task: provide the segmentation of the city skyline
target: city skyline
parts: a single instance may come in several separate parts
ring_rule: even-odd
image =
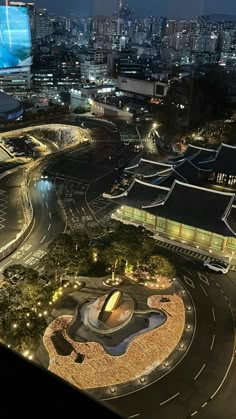
[[[223,3],[219,0],[196,0],[190,3],[188,0],[160,0],[157,5],[156,0],[148,0],[144,3],[136,0],[129,0],[128,2],[124,1],[124,5],[126,2],[132,8],[133,8],[137,16],[147,16],[152,15],[160,16],[162,15],[171,18],[188,18],[204,14],[227,14],[236,15],[236,3],[232,0],[227,0]],[[35,0],[36,7],[40,7],[47,8],[49,12],[58,15],[66,15],[75,14],[79,16],[89,16],[101,14],[108,15],[118,9],[119,0],[82,0],[78,3],[74,0],[67,0],[66,5],[62,2],[58,4],[57,0]],[[6,0],[1,0],[0,4],[6,4]]]

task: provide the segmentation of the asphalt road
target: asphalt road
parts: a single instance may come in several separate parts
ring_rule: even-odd
[[[19,171],[1,179],[0,182],[0,239],[1,247],[7,244],[11,241],[15,239],[18,233],[20,233],[25,221],[21,203],[21,193],[22,171]]]
[[[47,244],[60,233],[64,231],[65,225],[60,209],[57,202],[57,198],[53,182],[38,179],[40,180],[33,180],[29,181],[28,194],[31,200],[34,212],[34,223],[31,231],[29,235],[20,247],[11,255],[0,263],[0,272],[8,265],[16,263],[21,263],[30,267],[37,268],[41,259],[45,253]],[[38,176],[40,179],[40,172]],[[37,172],[33,175],[36,176]]]
[[[236,307],[235,274],[230,273],[226,276],[210,274],[202,270],[200,264],[181,256],[170,253],[178,269],[178,275],[191,294],[196,311],[196,327],[194,339],[191,346],[182,361],[165,376],[155,383],[137,392],[118,398],[114,398],[107,403],[116,408],[126,417],[135,417],[145,419],[184,419],[192,417],[219,419],[235,419],[236,403],[234,395],[233,373],[236,368],[234,362],[227,376],[228,370],[231,364],[235,341],[234,324],[231,308]],[[121,149],[118,140],[104,141],[104,134],[100,139],[98,134],[90,145],[51,157],[41,162],[30,172],[28,180],[28,191],[34,209],[35,223],[29,236],[14,254],[0,263],[0,273],[8,264],[21,263],[36,268],[40,265],[40,259],[45,253],[47,244],[60,233],[69,229],[91,231],[96,224],[104,224],[110,215],[109,203],[102,199],[102,194],[117,175],[117,160],[122,159],[125,164],[132,156]],[[50,172],[49,179],[41,180],[41,173],[46,170]],[[107,130],[107,136],[113,135]],[[66,223],[63,221],[66,214]]]
[[[116,408],[127,418],[154,419],[158,418],[173,419],[184,419],[192,417],[214,419],[235,419],[236,403],[233,389],[234,377],[232,372],[236,367],[233,363],[233,369],[229,371],[233,359],[235,338],[234,322],[231,309],[232,299],[232,286],[230,278],[222,275],[210,274],[204,270],[199,262],[192,261],[180,255],[168,253],[177,266],[178,276],[187,288],[192,298],[196,312],[196,327],[193,342],[182,361],[165,376],[153,384],[134,393],[108,401],[109,405]],[[233,297],[235,300],[235,288]]]
[[[99,123],[91,121],[93,128],[97,125],[96,134],[89,145],[73,147],[69,150],[50,155],[24,167],[30,171],[24,176],[24,168],[20,168],[17,172],[3,179],[5,187],[8,183],[10,188],[12,184],[19,187],[24,177],[28,184],[28,194],[32,202],[34,213],[34,225],[28,237],[20,247],[10,256],[0,263],[0,273],[7,265],[15,263],[21,263],[37,269],[40,265],[40,260],[46,252],[47,244],[60,233],[68,231],[79,231],[84,230],[89,233],[96,226],[100,224],[105,225],[99,220],[106,215],[107,220],[111,217],[102,207],[98,219],[94,210],[90,208],[89,201],[101,197],[105,186],[111,185],[117,173],[117,160],[122,157],[124,162],[133,157],[132,152],[129,156],[124,153],[124,148],[119,142],[119,137],[112,127],[106,126],[101,128]],[[9,208],[10,219],[4,233],[6,238],[16,221],[14,217],[16,200],[14,195],[10,201],[13,208]],[[41,179],[41,174],[46,172],[50,174],[48,179]],[[102,206],[107,206],[107,201]]]

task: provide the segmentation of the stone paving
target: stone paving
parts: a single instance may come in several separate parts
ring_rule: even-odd
[[[155,329],[137,336],[131,341],[125,354],[120,356],[112,356],[106,353],[102,346],[98,343],[92,342],[79,343],[72,340],[67,334],[66,330],[73,317],[68,315],[63,315],[52,321],[46,330],[43,340],[45,346],[49,354],[50,361],[49,370],[82,389],[92,389],[116,385],[128,382],[149,373],[164,361],[173,351],[178,344],[182,336],[185,324],[185,307],[182,298],[176,294],[166,294],[154,295],[149,294],[148,299],[146,296],[146,307],[163,310],[167,316],[167,321],[161,326]],[[57,331],[61,331],[64,339],[70,343],[73,350],[69,356],[59,356],[55,348],[51,336]],[[79,352],[83,357],[83,362],[79,363],[75,362]]]

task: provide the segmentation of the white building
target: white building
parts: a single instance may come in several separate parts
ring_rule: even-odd
[[[18,68],[6,69],[1,69],[0,72],[0,90],[5,92],[7,93],[11,93],[18,96],[21,96],[25,94],[25,92],[31,88],[31,76],[30,67],[16,67]]]
[[[101,63],[96,63],[95,61],[89,60],[85,60],[85,61],[81,63],[81,80],[86,81],[98,83],[103,83],[107,78],[108,77],[108,73],[107,64]]]
[[[169,87],[168,83],[163,83],[155,80],[151,81],[138,79],[129,78],[120,76],[118,78],[118,87],[121,91],[125,93],[126,96],[133,97],[137,96],[142,97],[150,97],[148,98],[156,97],[160,98],[166,96],[168,91]]]

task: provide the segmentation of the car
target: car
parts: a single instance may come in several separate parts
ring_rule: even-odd
[[[23,152],[15,152],[15,157],[21,157],[25,156],[25,153]]]
[[[228,273],[230,265],[229,264],[229,263],[223,261],[211,259],[212,258],[209,258],[204,261],[203,265],[211,270],[216,271],[214,272],[219,272],[223,274],[224,274]]]
[[[48,179],[48,175],[41,175],[41,179]]]

